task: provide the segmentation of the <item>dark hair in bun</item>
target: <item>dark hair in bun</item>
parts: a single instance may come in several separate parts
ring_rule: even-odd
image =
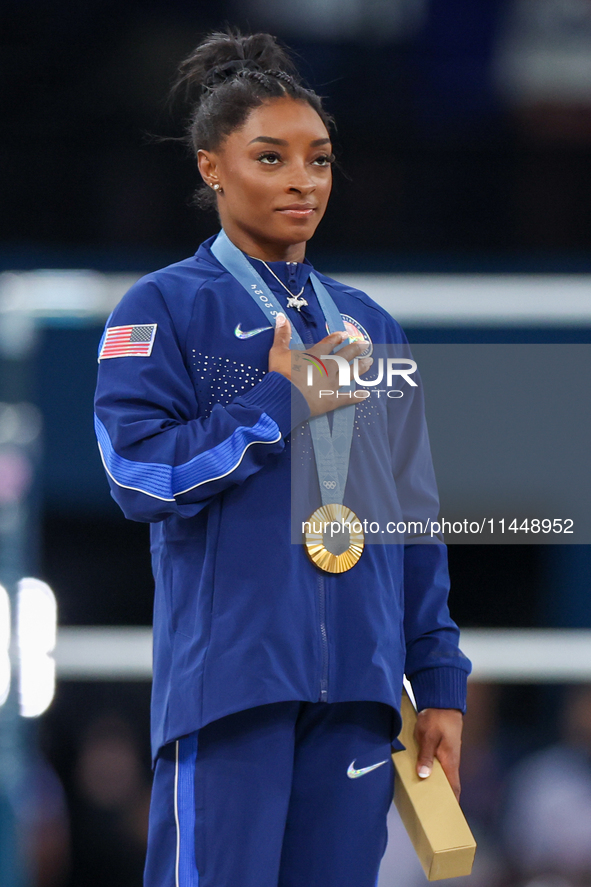
[[[318,113],[329,130],[334,123],[323,107],[321,98],[313,91],[304,87],[289,56],[272,35],[264,33],[242,35],[238,30],[210,33],[180,65],[172,93],[184,92],[192,107],[187,132],[187,140],[196,156],[199,149],[215,150],[228,135],[243,124],[251,111],[269,99],[287,96],[306,102]],[[196,193],[196,202],[203,207],[216,207],[216,197],[209,187],[204,186]]]

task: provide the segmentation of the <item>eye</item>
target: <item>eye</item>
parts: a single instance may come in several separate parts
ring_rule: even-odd
[[[266,152],[259,155],[257,158],[258,161],[266,165],[276,165],[281,159],[277,152]]]
[[[322,167],[327,167],[331,165],[335,160],[334,153],[329,155],[322,155],[316,158],[313,162],[318,165]]]

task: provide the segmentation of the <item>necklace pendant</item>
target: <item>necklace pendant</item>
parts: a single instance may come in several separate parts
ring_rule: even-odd
[[[302,306],[308,306],[308,303],[306,299],[300,298],[297,296],[290,296],[287,301],[287,308],[296,308],[300,312]]]

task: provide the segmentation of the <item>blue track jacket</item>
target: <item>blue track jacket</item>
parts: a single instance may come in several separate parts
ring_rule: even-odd
[[[344,574],[327,574],[316,567],[290,535],[291,432],[304,427],[310,411],[302,393],[282,374],[267,371],[273,331],[248,293],[218,262],[210,251],[211,238],[191,257],[141,278],[127,293],[109,318],[103,339],[95,404],[95,430],[113,496],[128,518],[151,523],[151,550],[155,582],[152,714],[153,757],[163,745],[231,712],[278,701],[381,701],[399,710],[403,673],[410,679],[419,707],[465,708],[466,681],[471,665],[458,648],[459,629],[449,616],[446,547],[442,544],[367,545],[358,563]],[[366,294],[318,274],[345,319],[363,329],[374,343],[406,343],[401,327]],[[313,344],[328,333],[309,278],[313,267],[308,263],[269,263],[294,294],[303,287],[308,308],[285,311],[306,343]],[[414,464],[412,455],[396,460],[384,434],[383,452],[374,454],[393,489],[412,486],[415,475],[433,472],[420,446],[422,465]],[[288,293],[257,259],[251,261],[285,307]],[[353,435],[350,474],[359,459]],[[430,492],[429,511],[436,518],[439,504]]]

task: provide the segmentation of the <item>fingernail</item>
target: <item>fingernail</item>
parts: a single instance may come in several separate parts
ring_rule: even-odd
[[[363,359],[363,363],[364,367],[369,368],[373,363],[373,358],[369,357]]]
[[[418,774],[420,778],[425,778],[429,777],[431,773],[431,768],[428,766],[424,765],[419,768],[418,773]]]
[[[276,327],[280,327],[284,325],[286,321],[286,316],[282,313],[278,313],[276,316]]]
[[[344,339],[349,338],[349,333],[346,331],[338,331],[341,337],[341,341],[344,341]]]

